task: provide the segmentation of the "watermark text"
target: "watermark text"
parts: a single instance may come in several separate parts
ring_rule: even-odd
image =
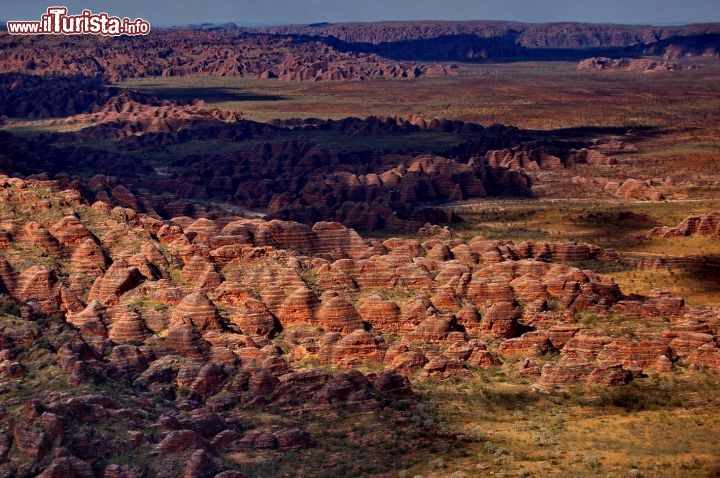
[[[49,7],[46,14],[42,15],[40,21],[7,21],[7,32],[12,35],[44,35],[53,34],[74,35],[87,34],[108,36],[131,35],[147,35],[151,28],[150,23],[140,18],[133,20],[111,16],[106,13],[94,14],[89,10],[84,10],[80,15],[68,15],[67,7]]]

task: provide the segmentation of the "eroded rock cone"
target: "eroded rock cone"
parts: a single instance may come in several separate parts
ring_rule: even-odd
[[[444,244],[436,244],[427,254],[426,258],[442,262],[447,261],[453,259],[453,254],[448,246]]]
[[[509,339],[501,343],[498,352],[502,357],[510,357],[514,356],[525,357],[539,357],[550,351],[552,345],[546,334],[539,332],[528,332],[519,337],[515,338]]]
[[[201,335],[194,326],[190,319],[183,319],[180,323],[173,324],[169,328],[164,342],[166,346],[174,350],[183,355],[194,357],[203,356],[210,348],[210,344],[202,339]]]
[[[64,251],[59,241],[54,237],[43,227],[35,221],[31,221],[26,224],[24,228],[25,233],[32,243],[48,252],[52,257],[61,258],[64,252]]]
[[[410,374],[419,371],[427,363],[427,359],[422,351],[418,349],[410,349],[407,345],[401,344],[397,344],[388,348],[384,358],[385,369],[396,370],[402,373]]]
[[[339,250],[351,257],[357,259],[369,257],[370,253],[368,246],[359,234],[355,230],[350,229],[339,223],[333,222],[318,222],[313,225],[312,230],[316,236],[316,241],[315,252],[318,254],[332,254]]]
[[[60,310],[61,298],[60,291],[61,289],[56,272],[40,266],[32,266],[24,271],[18,276],[17,283],[16,294],[19,299],[34,304],[40,312],[48,315],[57,314]]]
[[[117,303],[119,297],[123,294],[133,289],[142,283],[146,279],[137,267],[131,266],[125,261],[116,261],[107,270],[104,274],[96,279],[90,289],[88,296],[88,301],[98,300],[100,302],[109,305]]]
[[[228,316],[229,324],[234,326],[242,332],[248,335],[267,338],[271,338],[275,333],[279,331],[279,324],[277,320],[263,303],[256,299],[249,298],[244,300],[239,305],[233,306]]]
[[[376,295],[372,295],[365,298],[358,309],[361,319],[369,324],[375,329],[392,332],[397,331],[400,327],[400,317],[401,313],[400,308],[394,301],[385,299]]]
[[[66,321],[78,329],[83,336],[95,334],[103,337],[107,337],[107,329],[104,316],[105,316],[107,307],[103,305],[97,300],[93,300],[80,312],[73,314],[67,314]]]
[[[520,311],[512,304],[508,302],[499,302],[492,305],[483,316],[481,326],[482,330],[489,332],[493,334],[507,338],[511,338],[517,336],[519,329],[519,325],[518,320],[520,316]]]
[[[221,329],[218,310],[204,291],[197,291],[184,297],[176,307],[171,311],[171,321],[178,322],[188,321],[196,331],[203,333],[208,331]]]
[[[331,363],[341,367],[352,367],[362,362],[369,362],[382,363],[387,346],[382,338],[378,336],[374,336],[364,330],[359,329],[334,342],[329,343],[321,346],[318,352],[318,359],[323,363]]]
[[[424,320],[411,332],[407,336],[408,340],[413,342],[428,343],[438,343],[444,341],[453,330],[456,330],[457,327],[454,319],[450,317],[433,315]]]
[[[103,272],[107,265],[107,259],[103,250],[91,237],[81,242],[77,243],[74,247],[70,260],[74,273],[88,275],[95,277]]]
[[[326,330],[336,332],[349,333],[363,328],[363,323],[358,312],[350,303],[338,296],[332,296],[326,299],[324,297],[315,317],[319,326]]]
[[[272,238],[272,240],[282,248],[293,250],[306,253],[311,253],[316,251],[316,245],[317,241],[316,236],[310,228],[301,224],[284,221],[272,220],[259,225],[258,230],[265,232]],[[266,244],[256,244],[260,246]]]
[[[205,243],[210,241],[214,237],[220,234],[221,229],[213,220],[205,218],[199,218],[187,226],[183,227],[183,231],[190,240],[195,243]]]
[[[153,356],[148,352],[144,353],[139,347],[132,345],[117,345],[119,346],[113,347],[108,360],[120,374],[127,376],[129,378],[134,378],[145,370],[149,364],[148,359]]]
[[[319,306],[320,302],[317,296],[313,291],[306,287],[300,287],[295,290],[283,300],[277,309],[276,314],[281,324],[285,328],[293,325],[302,324],[316,324],[316,313]]]
[[[49,232],[65,247],[72,249],[88,240],[95,240],[92,234],[77,216],[66,216],[49,228]]]
[[[214,265],[208,260],[198,255],[191,257],[182,270],[182,276],[185,283],[205,290],[211,290],[216,288],[222,283],[222,276],[217,271]]]
[[[108,336],[113,342],[121,344],[133,341],[141,341],[147,337],[148,333],[145,323],[141,316],[133,310],[126,306],[115,306],[107,309],[107,321],[110,323]]]

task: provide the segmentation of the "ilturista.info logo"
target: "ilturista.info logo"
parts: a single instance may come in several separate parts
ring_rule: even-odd
[[[7,32],[12,35],[45,35],[52,34],[75,35],[86,34],[108,36],[131,35],[146,35],[150,32],[151,26],[148,22],[140,18],[133,20],[111,16],[106,13],[94,14],[89,10],[84,10],[80,15],[68,15],[67,7],[49,7],[46,14],[41,15],[41,21],[7,21]]]

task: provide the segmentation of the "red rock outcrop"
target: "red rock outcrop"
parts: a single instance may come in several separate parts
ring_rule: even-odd
[[[91,276],[98,276],[107,268],[107,259],[103,250],[91,237],[75,245],[70,260],[75,274],[79,274]]]
[[[345,333],[349,333],[363,328],[363,323],[358,312],[350,303],[338,296],[328,297],[324,294],[322,300],[315,317],[319,326],[328,331]]]
[[[306,287],[300,287],[287,296],[277,308],[274,312],[278,318],[283,327],[287,327],[299,324],[316,324],[316,315],[320,302],[317,296],[313,291]]]
[[[541,390],[547,390],[558,387],[563,388],[572,385],[587,383],[609,386],[615,386],[627,383],[630,379],[631,373],[623,369],[621,364],[601,364],[595,365],[590,362],[566,357],[562,357],[556,364],[545,364],[542,368],[540,379],[535,386]]]
[[[688,356],[691,363],[716,370],[720,370],[720,349],[716,343],[707,343],[699,347]]]
[[[204,340],[190,321],[184,322],[171,325],[168,330],[164,342],[166,346],[185,356],[194,357],[202,356],[210,349],[210,344]]]
[[[339,367],[344,368],[354,367],[364,362],[369,363],[382,363],[386,347],[383,339],[378,336],[374,336],[363,330],[359,329],[334,342],[330,342],[325,345],[321,345],[318,351],[318,358],[321,363],[332,363]]]
[[[233,306],[230,310],[228,316],[228,323],[236,327],[242,332],[251,336],[264,337],[268,338],[273,336],[279,329],[279,324],[276,319],[264,304],[260,301],[252,298],[249,298],[244,300],[239,304]]]
[[[607,362],[620,363],[626,370],[637,369],[656,368],[659,364],[664,368],[664,360],[659,361],[660,357],[665,357],[670,360],[674,359],[674,355],[667,342],[662,339],[650,338],[635,340],[623,340],[617,339],[603,348],[597,355],[597,359],[602,362]]]
[[[669,238],[673,237],[702,236],[720,239],[720,215],[714,212],[706,214],[686,217],[678,226],[672,228],[666,227],[657,227],[652,229],[648,235],[652,237]]]
[[[87,240],[95,240],[92,234],[76,216],[66,216],[51,227],[50,227],[49,231],[63,246],[71,249],[83,243]]]
[[[626,199],[657,201],[661,201],[665,198],[662,193],[647,182],[645,182],[632,178],[628,178],[620,184],[610,182],[606,184],[605,189],[618,197]]]
[[[427,359],[422,351],[418,349],[411,349],[406,345],[401,344],[388,347],[384,359],[384,364],[386,369],[396,370],[405,373],[414,373],[421,369],[427,363]]]
[[[383,331],[396,332],[400,327],[400,317],[401,313],[400,308],[394,301],[388,300],[376,295],[372,295],[365,298],[359,306],[358,311],[363,321],[367,322],[374,328]]]
[[[222,277],[217,271],[214,265],[210,261],[199,255],[193,255],[188,261],[182,269],[182,276],[185,283],[205,290],[211,290],[216,288],[222,283]]]
[[[655,60],[641,58],[637,59],[631,58],[620,58],[616,59],[603,57],[594,57],[583,60],[578,64],[577,69],[582,71],[595,70],[619,70],[631,72],[675,71],[678,71],[683,69],[679,62],[675,61],[666,61],[659,62]]]
[[[117,303],[119,296],[141,284],[145,278],[140,272],[137,267],[129,266],[126,261],[116,261],[107,269],[103,275],[98,277],[93,283],[88,295],[88,301],[96,300],[109,305]]]
[[[173,322],[185,322],[192,325],[197,331],[202,332],[217,330],[221,328],[218,310],[214,304],[203,291],[198,291],[185,296],[175,308],[171,311],[171,317]]]
[[[481,330],[500,336],[507,338],[516,337],[519,330],[518,320],[520,316],[520,311],[512,304],[508,302],[496,302],[491,305],[483,316],[482,321],[480,326]]]
[[[420,377],[431,377],[439,379],[446,379],[453,376],[461,376],[468,373],[462,360],[451,358],[447,358],[443,356],[436,356],[438,357],[431,358],[419,373]]]
[[[31,221],[26,224],[24,228],[24,232],[34,245],[43,249],[49,253],[52,257],[61,257],[63,253],[63,249],[57,239],[51,235],[49,231],[38,224],[37,222]]]
[[[541,332],[528,332],[517,338],[513,338],[502,342],[499,347],[498,352],[501,356],[506,357],[520,356],[521,357],[539,357],[550,351],[552,345],[547,335]]]
[[[60,311],[61,296],[60,293],[60,283],[55,271],[46,269],[40,266],[33,266],[20,273],[17,279],[16,296],[25,302],[33,304],[43,313],[51,315]]]
[[[114,342],[120,344],[132,341],[143,341],[149,333],[141,316],[127,306],[115,306],[107,309],[108,334],[108,338]]]

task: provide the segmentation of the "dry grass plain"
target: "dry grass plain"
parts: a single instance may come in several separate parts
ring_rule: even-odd
[[[335,408],[291,414],[238,411],[238,418],[252,426],[304,426],[317,438],[316,446],[306,451],[233,453],[228,457],[248,476],[316,477],[357,476],[412,478],[549,477],[716,477],[720,472],[720,402],[716,392],[720,379],[717,373],[680,368],[671,376],[651,376],[620,388],[577,387],[567,391],[543,393],[531,391],[526,380],[516,376],[517,362],[508,362],[501,367],[474,371],[471,378],[440,382],[426,379],[412,383],[420,401],[413,405],[398,403],[387,409],[363,412]]]
[[[199,98],[218,107],[241,111],[250,119],[261,121],[299,117],[333,118],[421,114],[428,118],[439,117],[489,124],[495,123],[512,124],[523,128],[548,130],[578,127],[611,127],[628,125],[659,127],[677,126],[692,127],[718,121],[720,114],[720,96],[716,87],[720,74],[720,65],[713,61],[692,60],[704,67],[698,70],[644,74],[628,74],[624,72],[596,72],[576,71],[574,63],[565,62],[488,64],[464,66],[459,76],[402,80],[375,80],[348,82],[285,82],[248,78],[144,78],[127,80],[121,85],[168,99]]]

